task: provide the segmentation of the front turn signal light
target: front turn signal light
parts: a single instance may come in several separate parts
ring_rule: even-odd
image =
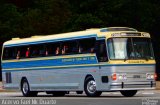
[[[112,80],[117,80],[117,74],[115,72],[112,76]]]
[[[157,80],[158,76],[157,77],[157,73],[154,74],[154,79]]]

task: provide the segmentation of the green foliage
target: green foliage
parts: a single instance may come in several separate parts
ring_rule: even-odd
[[[160,13],[160,6],[159,8],[160,0],[83,0],[45,0],[7,0],[1,0],[0,5],[0,31],[1,35],[0,38],[23,37],[27,37],[36,34],[51,34],[64,32],[69,31],[84,30],[82,29],[97,27],[120,26],[125,26],[137,28],[137,29],[152,32],[155,27],[155,23],[157,27],[160,23],[159,21]]]
[[[103,23],[103,21],[97,17],[89,13],[85,13],[87,14],[77,14],[72,17],[70,21],[70,24],[69,22],[67,26],[68,30],[66,31],[70,31],[83,30],[90,28],[92,28],[101,27]]]
[[[65,25],[68,21],[71,14],[68,8],[69,4],[66,2],[62,0],[34,0],[33,4],[28,8],[19,6],[18,0],[16,1],[18,2],[9,2],[0,4],[0,32],[1,34],[0,38],[11,39],[9,38],[16,37],[28,37],[35,34],[48,34],[59,33],[64,29]],[[23,5],[26,3],[22,4],[20,1],[21,5]],[[27,1],[26,1],[27,3],[29,2]]]
[[[126,26],[136,28],[143,31],[148,31],[153,34],[152,37],[160,42],[159,37],[157,40],[157,33],[155,33],[159,31],[158,25],[160,28],[160,1],[158,0],[75,0],[20,0],[1,0],[0,5],[0,39],[6,40],[10,39],[14,37],[28,37],[34,35],[42,34],[44,35],[71,31],[84,30],[90,28],[104,27],[117,26]]]
[[[10,37],[14,37],[14,36],[16,32],[16,30],[20,21],[19,20],[21,19],[21,15],[17,10],[16,6],[11,4],[2,4],[0,7],[0,14],[1,12],[0,19],[0,34],[1,32],[0,36],[1,34],[0,38],[6,38],[8,39]]]

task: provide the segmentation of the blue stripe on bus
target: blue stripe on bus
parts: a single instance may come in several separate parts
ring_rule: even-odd
[[[87,38],[96,37],[97,39],[97,34],[93,34],[89,35],[77,37],[65,38],[58,39],[54,39],[41,41],[32,42],[22,43],[7,45],[3,45],[6,47],[18,46],[23,45],[27,45],[36,44],[47,43],[52,42],[63,41],[76,39],[80,39]]]
[[[98,67],[96,68],[100,67],[97,65],[83,66],[75,66],[77,65],[71,67],[69,66],[64,67],[52,68],[39,68],[31,69],[17,70],[2,70],[2,72],[12,72],[25,71],[32,71],[37,70],[35,71],[39,70],[37,71],[44,70],[44,72],[47,70],[54,70],[67,69],[72,69],[79,68],[77,69],[84,68],[91,68],[95,67],[93,68]]]
[[[22,68],[35,67],[39,67],[40,65],[47,66],[62,66],[71,65],[75,65],[82,64],[80,65],[87,64],[96,64],[97,62],[96,57],[91,56],[93,57],[87,56],[89,57],[85,57],[71,58],[65,58],[61,59],[63,58],[56,59],[42,60],[28,61],[14,62],[10,62],[2,63],[2,67],[3,69],[14,68]]]
[[[45,68],[45,65],[44,68],[40,68],[42,67],[38,68],[30,69],[31,68],[20,70],[3,70],[2,68],[2,72],[13,72],[22,71],[26,71],[41,70],[51,70],[64,69],[79,68],[88,68],[99,67],[97,68],[101,67],[112,66],[112,67],[119,66],[128,66],[126,67],[131,66],[149,66],[147,67],[152,66],[156,66],[153,64],[128,64],[130,65],[126,64],[128,65],[122,64],[106,64],[104,65],[97,64],[93,65],[86,65],[88,66],[84,65],[82,66],[76,65],[72,65],[74,66],[69,65],[65,67],[63,66],[64,67],[59,67],[55,68],[57,67],[49,68]]]

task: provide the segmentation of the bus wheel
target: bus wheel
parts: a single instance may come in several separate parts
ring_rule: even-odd
[[[53,96],[59,97],[60,96],[65,96],[66,92],[62,91],[54,91],[56,92],[52,92]]]
[[[37,96],[38,92],[32,91],[30,91],[29,83],[28,83],[27,79],[23,79],[21,85],[21,89],[23,96],[28,97],[33,96]]]
[[[123,96],[128,97],[133,97],[137,92],[137,90],[126,90],[124,91],[120,91]]]
[[[87,96],[92,97],[100,96],[102,93],[101,91],[97,91],[96,88],[96,82],[92,77],[88,77],[85,81],[84,86],[84,90]]]

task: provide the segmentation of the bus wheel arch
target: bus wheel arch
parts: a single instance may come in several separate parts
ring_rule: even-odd
[[[86,79],[90,77],[95,78],[90,74],[88,74],[85,76],[84,83]]]
[[[28,79],[26,77],[22,77],[21,79],[20,86],[21,88],[23,80]]]
[[[97,91],[96,88],[96,82],[93,76],[91,75],[87,75],[84,81],[84,90],[87,96],[91,97],[95,97],[100,96],[102,92],[101,91]]]
[[[23,96],[28,97],[33,96],[37,96],[38,92],[34,91],[30,91],[30,86],[28,81],[26,77],[22,77],[20,86],[22,86],[20,88],[23,95]]]

